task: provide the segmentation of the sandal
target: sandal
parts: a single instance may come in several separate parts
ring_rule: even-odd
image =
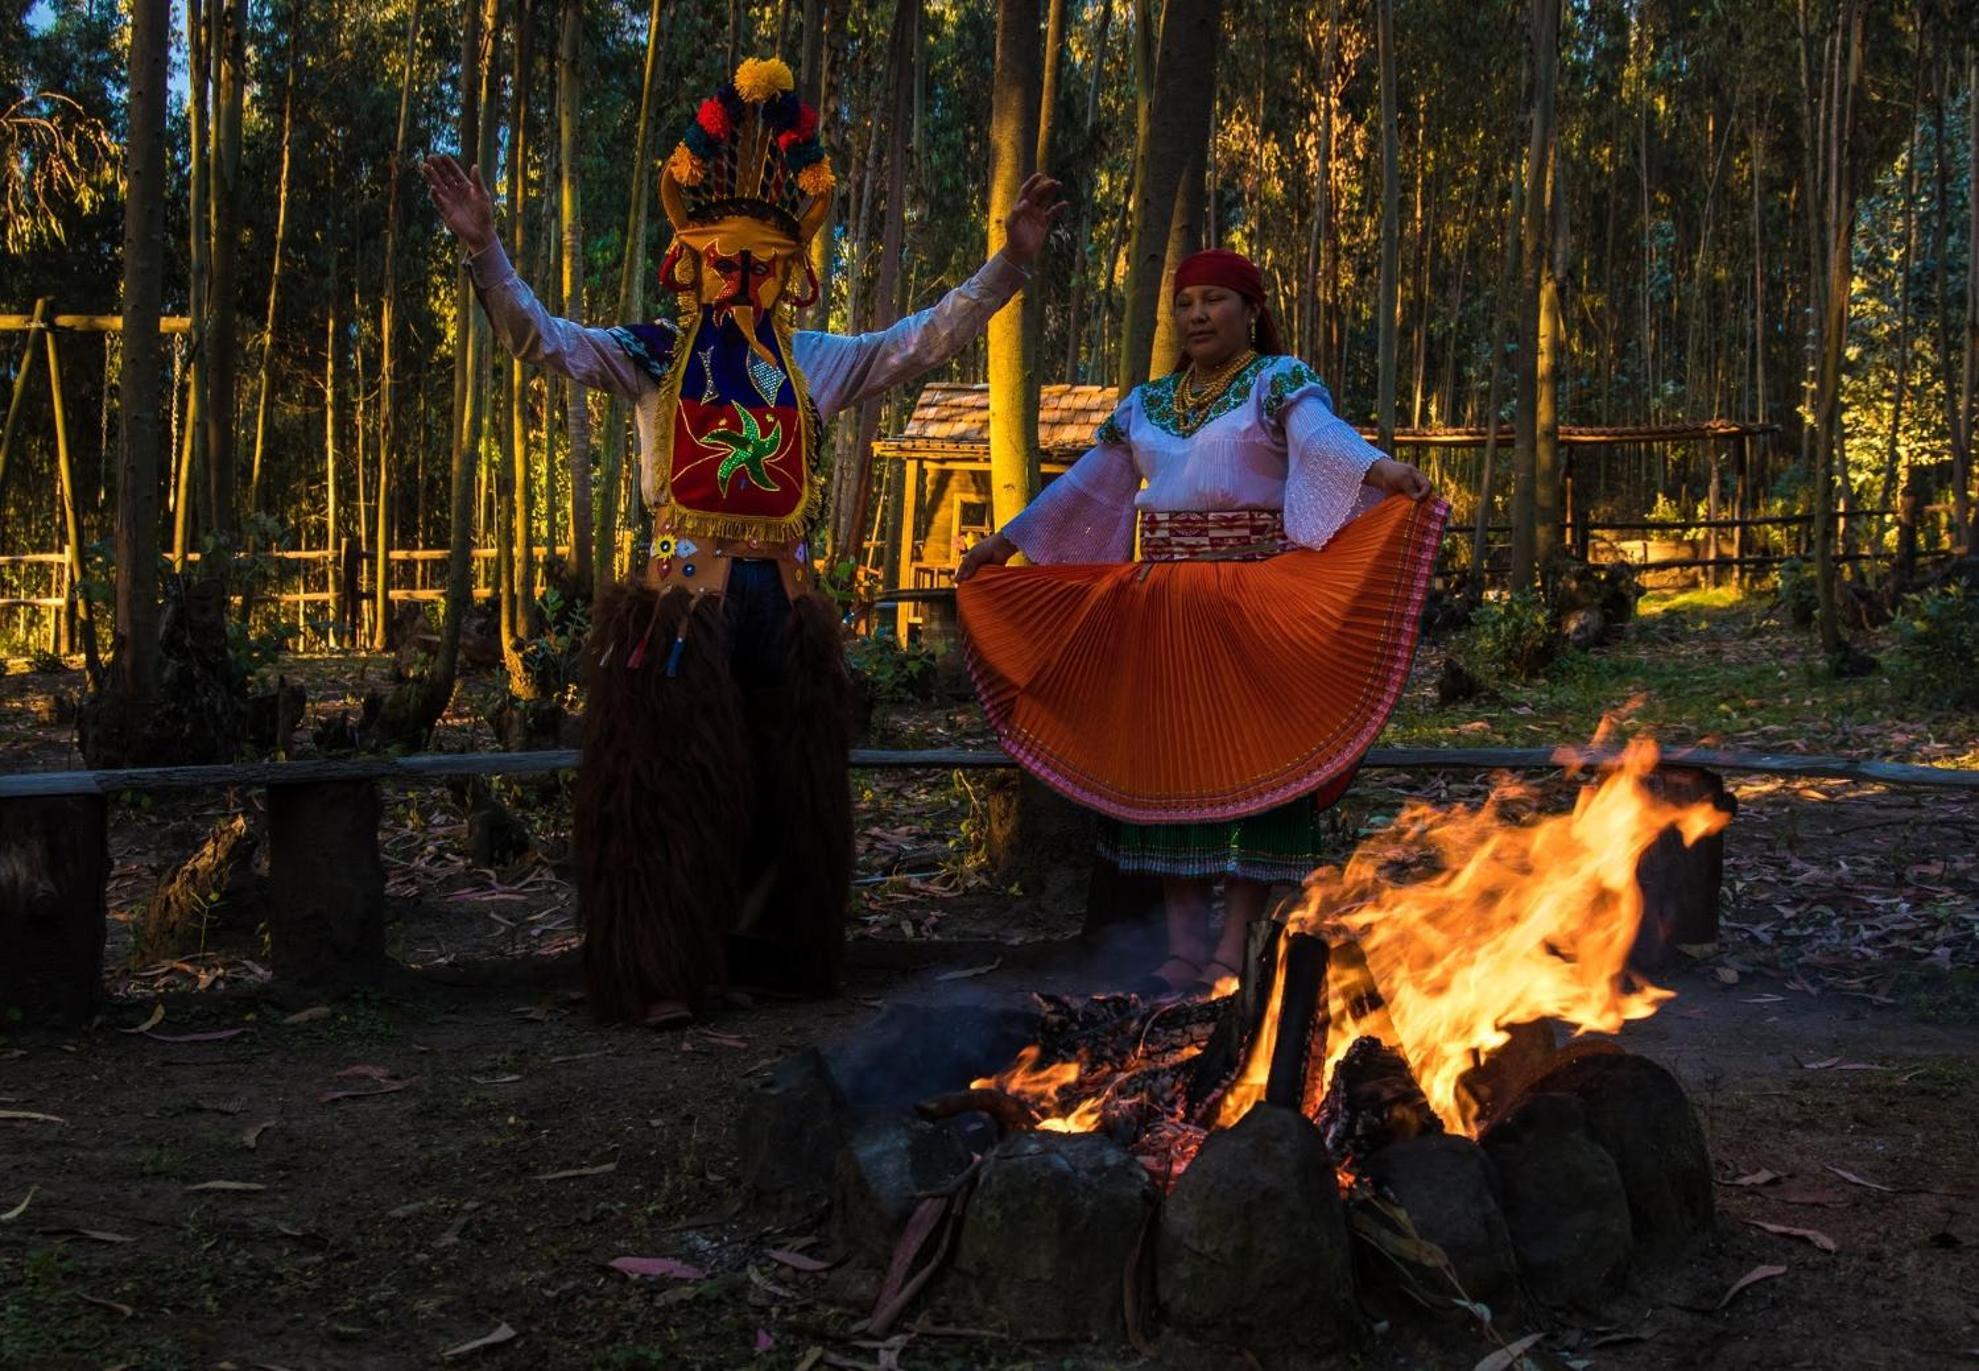
[[[1203,964],[1200,977],[1196,983],[1196,993],[1206,996],[1213,996],[1220,981],[1228,979],[1241,983],[1241,969],[1214,957]]]
[[[1194,961],[1172,954],[1150,974],[1139,981],[1132,987],[1135,993],[1149,999],[1167,999],[1189,993],[1200,976],[1202,968]],[[1171,980],[1160,973],[1172,965],[1187,968],[1188,974],[1180,980]]]
[[[694,1016],[690,1008],[681,1001],[653,1001],[646,1005],[644,1014],[636,1026],[649,1029],[660,1030],[681,1027],[694,1022]]]

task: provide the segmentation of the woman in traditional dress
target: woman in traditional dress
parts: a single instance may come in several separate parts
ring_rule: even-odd
[[[956,575],[968,660],[988,715],[1007,751],[1044,783],[1101,813],[1100,851],[1122,870],[1162,876],[1170,954],[1146,987],[1155,994],[1189,990],[1238,974],[1247,922],[1262,911],[1271,883],[1302,881],[1318,863],[1320,813],[1338,799],[1396,701],[1412,660],[1416,629],[1447,508],[1417,468],[1384,456],[1334,413],[1329,392],[1308,366],[1285,353],[1256,267],[1238,253],[1213,249],[1186,258],[1175,275],[1173,306],[1184,352],[1174,372],[1137,387],[1098,430],[1093,447],[1013,521],[968,551]],[[1223,879],[1226,920],[1213,946],[1208,933],[1213,883]],[[1004,567],[1020,551],[1036,568]]]

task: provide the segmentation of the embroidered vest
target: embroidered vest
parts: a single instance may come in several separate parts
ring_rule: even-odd
[[[712,307],[698,306],[683,325],[663,323],[625,326],[609,331],[622,348],[661,387],[654,450],[644,457],[660,475],[653,510],[656,524],[679,535],[713,538],[754,538],[774,544],[803,537],[819,511],[823,486],[817,455],[821,424],[801,372],[791,359],[790,328],[780,316],[758,320],[757,340],[763,352],[752,349],[733,320],[716,321]]]

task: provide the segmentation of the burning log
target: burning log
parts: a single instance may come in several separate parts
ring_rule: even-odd
[[[914,1108],[919,1117],[930,1122],[938,1122],[969,1113],[984,1113],[995,1123],[999,1137],[1036,1130],[1041,1118],[1028,1103],[1001,1090],[989,1086],[937,1095],[921,1101]]]
[[[1308,1070],[1312,1061],[1324,1062],[1328,1023],[1325,994],[1330,952],[1324,939],[1309,934],[1288,932],[1281,943],[1283,989],[1280,998],[1280,1012],[1264,1096],[1266,1103],[1310,1116],[1322,1091],[1317,1072]]]
[[[1383,1148],[1414,1137],[1442,1133],[1443,1126],[1401,1055],[1377,1038],[1363,1037],[1356,1040],[1340,1060],[1327,1087],[1317,1120],[1329,1149],[1337,1163],[1358,1169],[1361,1163]]]

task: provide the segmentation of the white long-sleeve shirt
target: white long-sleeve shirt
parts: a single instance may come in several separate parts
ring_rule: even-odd
[[[1362,482],[1381,453],[1333,412],[1330,395],[1315,373],[1295,356],[1260,356],[1237,375],[1201,426],[1184,433],[1175,410],[1175,374],[1137,387],[1095,435],[1095,445],[1001,531],[1035,563],[1119,562],[1131,557],[1137,511],[1283,510],[1287,538],[1301,546],[1320,548],[1351,519],[1380,501],[1382,494]]]
[[[1029,274],[999,253],[932,307],[901,319],[885,330],[850,336],[801,329],[792,336],[792,360],[804,375],[812,400],[825,420],[864,399],[911,380],[951,359],[983,331],[991,317],[1021,290]],[[660,420],[659,383],[634,354],[638,344],[621,330],[591,327],[550,314],[514,269],[498,240],[467,259],[471,278],[498,339],[511,354],[589,387],[607,391],[633,403],[642,460],[642,491],[648,503],[657,503],[663,478],[652,460]]]

